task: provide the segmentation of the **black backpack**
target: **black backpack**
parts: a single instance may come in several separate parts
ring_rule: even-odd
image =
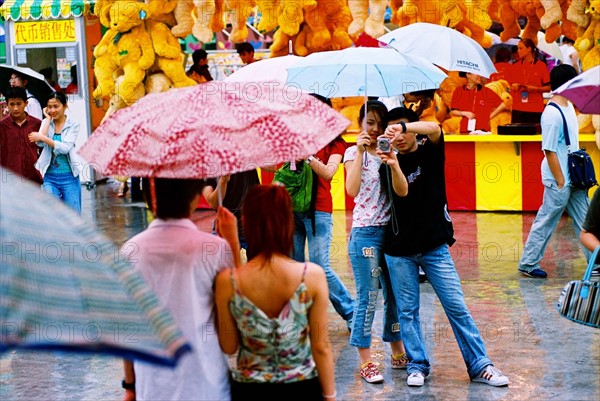
[[[561,114],[563,121],[563,129],[565,137],[565,141],[568,148],[568,169],[571,185],[576,188],[586,190],[598,184],[592,160],[585,148],[572,152],[570,149],[570,141],[568,129],[565,116],[559,106],[554,103],[550,102],[547,104],[556,108]]]

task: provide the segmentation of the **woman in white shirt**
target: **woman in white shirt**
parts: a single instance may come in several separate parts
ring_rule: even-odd
[[[30,142],[36,142],[43,150],[35,166],[40,172],[44,180],[43,189],[57,197],[80,213],[81,209],[81,184],[79,178],[82,166],[75,152],[75,144],[80,131],[80,124],[65,114],[68,108],[66,95],[61,92],[54,92],[48,101],[47,106],[44,110],[45,118],[42,122],[40,132],[32,132],[29,136]]]

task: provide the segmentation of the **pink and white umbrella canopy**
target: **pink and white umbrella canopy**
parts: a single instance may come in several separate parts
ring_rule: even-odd
[[[589,114],[600,114],[600,66],[596,66],[591,68],[567,82],[553,92],[563,96],[572,101],[582,113]]]
[[[174,89],[167,92],[147,95],[135,104],[117,112],[94,132],[78,153],[103,174],[145,177],[178,178],[207,178],[220,176],[307,157],[324,147],[349,126],[350,122],[336,111],[317,99],[295,88],[283,88],[264,83],[235,83],[212,82],[191,87]]]

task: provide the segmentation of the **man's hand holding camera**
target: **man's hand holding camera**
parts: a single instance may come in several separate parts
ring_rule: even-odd
[[[394,136],[392,135],[386,130],[385,134],[377,138],[378,149],[376,153],[381,158],[382,162],[390,167],[392,179],[392,185],[395,193],[400,196],[405,196],[408,192],[408,184],[399,164],[396,152],[394,150],[393,144]]]
[[[393,148],[392,143],[393,138],[386,134],[378,137],[377,140],[377,149],[376,153],[381,159],[383,163],[393,167],[398,165],[398,160]]]

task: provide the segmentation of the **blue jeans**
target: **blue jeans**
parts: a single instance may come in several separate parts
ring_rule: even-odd
[[[315,211],[315,232],[313,236],[312,223],[309,213],[295,213],[294,252],[293,258],[299,262],[305,262],[305,244],[308,239],[309,257],[310,261],[317,264],[322,267],[325,272],[329,290],[329,298],[336,311],[344,320],[348,320],[352,317],[354,309],[354,301],[350,293],[330,265],[330,248],[332,240],[332,227],[333,225],[331,213]]]
[[[51,173],[46,173],[43,178],[43,184],[42,186],[44,191],[55,196],[74,209],[79,213],[81,213],[81,185],[79,177],[75,177],[70,173],[55,174]]]
[[[356,286],[356,299],[353,324],[350,341],[350,345],[361,348],[369,348],[371,344],[371,338],[373,321],[377,304],[380,282],[383,293],[384,301],[384,322],[382,339],[386,342],[393,342],[401,340],[397,306],[388,271],[383,254],[385,226],[371,226],[369,227],[358,227],[352,228],[348,245],[348,252],[353,269]]]
[[[465,303],[459,277],[455,269],[454,263],[450,254],[448,245],[445,244],[428,252],[407,256],[391,256],[386,254],[385,258],[389,268],[392,285],[398,304],[401,336],[409,361],[407,373],[420,372],[426,376],[430,373],[430,366],[422,333],[419,312],[420,297],[419,286],[419,265],[424,270],[443,307],[450,324],[466,365],[469,376],[472,378],[481,372],[491,362],[487,355],[484,343]]]
[[[589,204],[589,199],[586,191],[574,188],[575,187],[565,186],[560,190],[555,183],[545,183],[542,205],[538,211],[529,233],[518,268],[522,270],[529,271],[540,268],[539,264],[542,259],[551,236],[557,226],[565,208],[573,221],[573,226],[577,239],[578,239],[587,211]],[[580,244],[587,261],[591,257],[591,253]]]

